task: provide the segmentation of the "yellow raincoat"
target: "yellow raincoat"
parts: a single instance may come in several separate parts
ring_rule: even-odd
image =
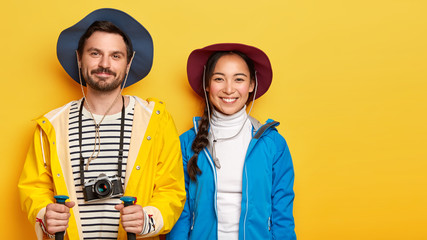
[[[141,205],[147,213],[152,214],[156,223],[156,231],[149,234],[147,239],[158,239],[157,235],[169,232],[181,214],[185,201],[185,190],[181,152],[178,135],[173,120],[162,102],[155,99],[147,99],[147,101],[135,97],[134,117],[125,178],[125,191],[124,195],[137,197],[137,204]],[[68,195],[71,201],[77,202],[76,193],[70,160],[68,137],[68,114],[71,103],[62,107],[52,111],[36,120],[37,126],[32,143],[29,149],[23,170],[18,184],[22,209],[27,213],[29,221],[34,225],[38,239],[48,238],[35,218],[43,218],[46,205],[54,202],[54,195]],[[65,238],[70,240],[83,239],[78,208],[77,204],[71,211],[71,215]],[[117,239],[127,239],[125,230],[120,225]]]

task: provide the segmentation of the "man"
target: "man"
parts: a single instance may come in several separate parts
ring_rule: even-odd
[[[162,102],[154,99],[143,100],[133,96],[122,96],[121,92],[123,88],[137,82],[148,74],[152,66],[153,48],[151,37],[144,27],[126,13],[113,9],[100,9],[91,13],[75,25],[63,31],[59,37],[57,47],[58,59],[66,71],[82,88],[83,98],[77,101],[73,101],[60,108],[54,110],[36,120],[37,126],[18,185],[20,192],[22,209],[28,214],[28,218],[35,227],[38,239],[51,238],[58,232],[65,231],[66,239],[126,239],[126,232],[136,233],[137,238],[147,238],[158,239],[157,235],[169,232],[179,217],[185,201],[185,193],[181,154],[178,137],[174,123]],[[136,197],[137,201],[135,205],[124,207],[119,198],[124,195]],[[67,195],[71,200],[63,205],[55,202],[54,195]],[[85,93],[83,89],[84,84],[87,88]]]

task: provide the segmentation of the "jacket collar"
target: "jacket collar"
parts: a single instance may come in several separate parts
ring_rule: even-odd
[[[272,127],[275,127],[279,125],[280,123],[269,118],[265,124],[262,124],[256,119],[251,116],[248,116],[249,121],[250,120],[253,127],[253,138],[258,139],[260,138],[265,131]],[[201,117],[194,117],[193,120],[193,128],[196,134],[197,134],[199,125],[200,125]]]

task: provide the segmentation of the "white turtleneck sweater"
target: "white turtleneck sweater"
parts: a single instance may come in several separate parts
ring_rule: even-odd
[[[217,141],[214,148],[215,152],[212,155],[217,157],[222,168],[217,169],[217,199],[218,221],[218,239],[225,240],[238,240],[239,221],[241,210],[243,168],[246,154],[249,143],[252,137],[252,126],[246,112],[246,105],[240,111],[232,115],[226,115],[214,110],[211,118],[211,125],[209,139],[211,147],[213,142],[214,136]],[[232,137],[234,138],[224,140],[220,139]],[[239,132],[239,131],[243,125],[243,129]]]

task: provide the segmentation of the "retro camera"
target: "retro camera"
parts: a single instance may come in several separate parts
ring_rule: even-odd
[[[109,198],[117,196],[123,196],[123,189],[121,179],[119,176],[109,177],[102,172],[96,179],[90,180],[84,184],[83,188],[83,192],[85,201],[96,201],[94,200]]]

